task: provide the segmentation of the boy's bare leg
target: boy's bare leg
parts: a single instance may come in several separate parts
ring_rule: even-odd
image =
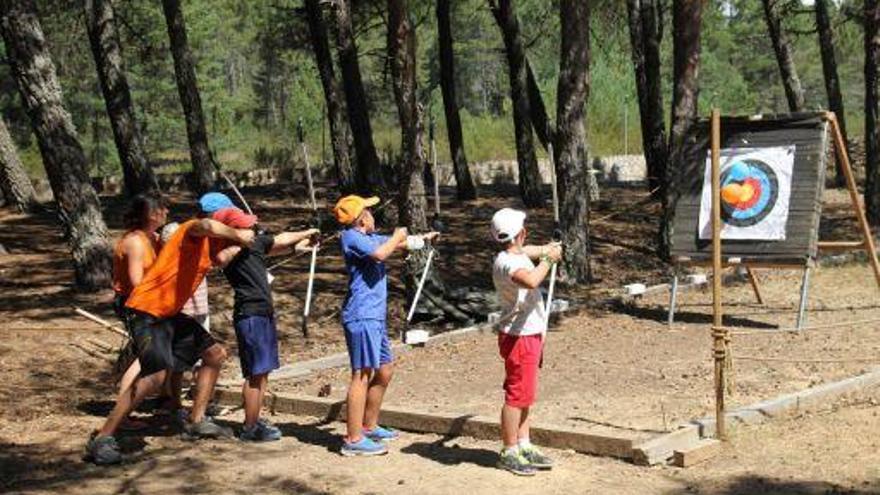
[[[530,438],[530,427],[529,414],[530,408],[526,407],[521,409],[521,416],[519,421],[519,425],[517,435],[517,440],[526,438]]]
[[[359,441],[362,437],[362,432],[364,421],[364,417],[370,380],[371,371],[367,369],[352,370],[351,380],[347,395],[347,441],[353,443]]]
[[[245,380],[243,387],[243,394],[245,414],[245,427],[252,427],[258,421],[263,401],[265,392],[267,388],[268,374],[264,374],[254,375]]]
[[[378,426],[378,420],[384,395],[391,380],[393,373],[393,363],[386,363],[379,368],[373,375],[367,392],[366,403],[362,427],[368,429],[372,429]]]
[[[120,380],[119,392],[120,394],[125,390],[131,388],[134,382],[138,377],[141,369],[139,360],[135,359],[128,368],[125,372]]]
[[[166,371],[161,371],[134,381],[131,387],[120,392],[116,404],[98,433],[100,436],[113,435],[116,431],[121,423],[140,402],[150,393],[160,390],[165,379]]]
[[[182,372],[171,372],[166,383],[167,386],[166,391],[167,395],[171,402],[171,407],[168,409],[175,410],[180,409],[182,406],[181,398],[183,374]]]
[[[203,364],[198,373],[196,394],[193,401],[193,405],[190,416],[191,423],[198,423],[203,420],[208,403],[212,396],[215,385],[219,376],[222,364],[225,360],[227,355],[225,350],[220,344],[214,344],[202,353],[202,358]]]
[[[501,413],[501,420],[502,440],[505,447],[515,447],[518,443],[518,435],[521,425],[522,409],[505,404],[503,405]]]

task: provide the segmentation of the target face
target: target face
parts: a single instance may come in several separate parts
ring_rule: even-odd
[[[740,227],[746,227],[758,224],[768,216],[775,205],[778,198],[778,180],[774,171],[767,163],[754,159],[745,159],[734,163],[722,172],[721,176],[722,200],[722,220],[729,225]]]
[[[721,153],[721,186],[722,226],[721,235],[722,239],[784,240],[791,186],[791,179],[795,150],[794,146],[742,149],[724,149]],[[711,239],[711,156],[708,156],[706,165],[699,223],[700,239]]]

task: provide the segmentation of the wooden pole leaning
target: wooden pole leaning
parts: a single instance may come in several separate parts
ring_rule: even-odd
[[[863,247],[865,250],[872,267],[878,287],[880,289],[880,261],[877,256],[874,240],[861,202],[859,196],[846,147],[836,116],[833,112],[826,112],[826,118],[831,125],[834,142],[835,150],[845,177],[847,186],[859,223],[864,239]]]
[[[713,345],[715,395],[716,403],[716,437],[720,440],[726,440],[725,415],[725,375],[726,339],[727,330],[722,327],[722,303],[721,298],[722,284],[721,233],[720,162],[720,112],[717,108],[712,110],[711,119],[711,165],[712,205],[712,249],[713,271],[713,325],[712,329]]]

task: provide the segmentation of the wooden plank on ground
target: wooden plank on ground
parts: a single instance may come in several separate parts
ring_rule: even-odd
[[[496,418],[465,414],[442,413],[418,411],[405,408],[383,407],[381,414],[381,423],[392,428],[423,433],[432,433],[447,436],[468,436],[479,439],[496,440],[500,438],[500,425]],[[628,459],[633,455],[633,440],[629,437],[594,434],[556,425],[536,424],[531,426],[531,437],[536,444],[553,448],[570,449],[584,453]],[[345,418],[345,401],[341,400],[278,393],[271,396],[273,409],[277,412],[316,417],[326,421],[330,421]],[[236,406],[241,404],[241,392],[235,388],[218,388],[214,397],[222,404]]]
[[[700,441],[700,434],[699,427],[688,425],[680,428],[674,431],[648,440],[638,445],[633,448],[632,459],[634,463],[641,465],[653,465],[663,463],[673,457],[674,451],[687,449],[691,448]]]
[[[703,462],[719,454],[722,449],[722,444],[719,440],[713,439],[703,439],[691,448],[682,450],[675,450],[673,458],[673,465],[684,468]]]

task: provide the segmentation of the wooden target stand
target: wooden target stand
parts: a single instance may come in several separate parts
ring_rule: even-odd
[[[713,287],[713,300],[719,300],[717,308],[713,306],[713,318],[715,326],[721,326],[720,296],[722,271],[729,268],[744,267],[758,304],[763,304],[759,282],[752,268],[795,269],[803,269],[796,325],[798,329],[803,328],[806,321],[806,309],[808,300],[810,271],[815,265],[815,259],[809,258],[802,264],[748,261],[743,263],[742,258],[734,256],[723,259],[721,253],[720,231],[721,227],[720,212],[720,169],[721,123],[720,111],[714,108],[710,122],[710,145],[712,161],[712,256],[710,260],[689,260],[680,258],[675,260],[676,268],[686,266],[712,267]],[[836,157],[844,175],[846,184],[858,223],[862,241],[817,241],[818,252],[831,252],[864,251],[871,265],[878,288],[880,288],[880,262],[876,253],[874,240],[862,205],[844,140],[834,113],[829,111],[822,114],[822,119],[830,126]],[[668,324],[673,325],[679,286],[679,279],[677,269],[670,285],[670,302],[668,316]]]

